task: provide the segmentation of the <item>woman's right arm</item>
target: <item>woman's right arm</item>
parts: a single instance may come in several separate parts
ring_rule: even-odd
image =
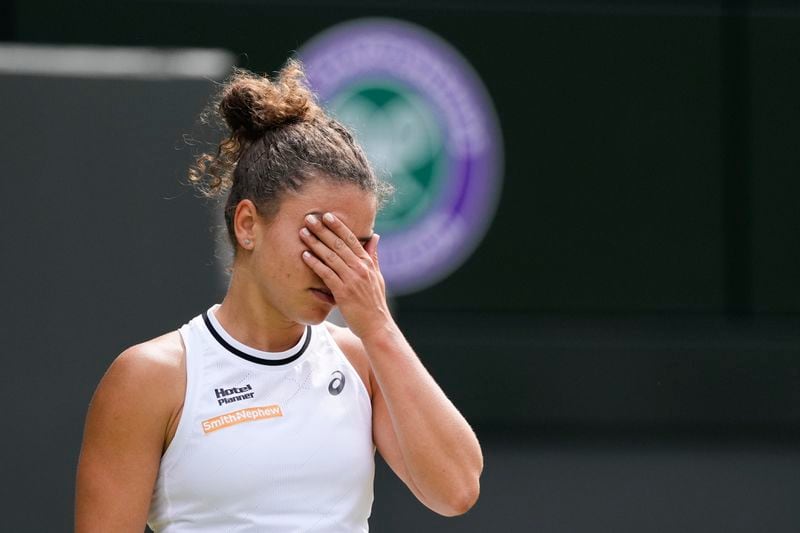
[[[179,333],[173,333],[130,348],[117,357],[99,383],[88,409],[77,472],[75,520],[75,533],[142,533],[145,527],[150,503],[167,434],[181,408],[185,383],[182,352]]]

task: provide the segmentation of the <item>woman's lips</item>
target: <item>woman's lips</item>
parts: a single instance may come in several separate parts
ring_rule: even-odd
[[[313,288],[309,290],[314,294],[314,296],[323,301],[331,305],[335,305],[335,299],[331,293],[328,289]]]

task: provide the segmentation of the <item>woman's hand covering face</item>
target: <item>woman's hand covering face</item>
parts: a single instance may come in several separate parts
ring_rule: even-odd
[[[330,213],[325,213],[321,218],[316,215],[308,215],[305,219],[305,227],[300,230],[300,237],[309,249],[303,253],[303,260],[322,280],[332,293],[341,312],[351,331],[360,338],[381,330],[386,323],[391,320],[385,296],[385,283],[379,268],[377,252],[379,236],[374,234],[364,239],[364,245],[342,221]]]

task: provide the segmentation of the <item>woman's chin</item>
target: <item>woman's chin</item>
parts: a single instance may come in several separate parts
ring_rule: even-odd
[[[314,306],[310,306],[304,310],[301,317],[298,317],[297,321],[305,325],[317,325],[325,321],[329,315],[333,310],[335,306],[329,305],[316,305]]]

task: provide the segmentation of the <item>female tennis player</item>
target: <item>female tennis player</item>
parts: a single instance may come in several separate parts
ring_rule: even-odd
[[[230,285],[224,299],[176,330],[125,350],[115,359],[97,387],[88,412],[77,474],[76,525],[77,533],[142,532],[146,523],[156,532],[366,532],[372,504],[375,448],[421,503],[446,517],[466,512],[477,501],[483,461],[480,446],[471,428],[428,373],[390,315],[378,259],[378,236],[373,231],[377,209],[389,187],[376,178],[363,152],[346,128],[325,114],[306,85],[301,64],[291,59],[273,80],[238,69],[224,85],[213,105],[231,130],[214,155],[202,155],[189,175],[207,194],[227,194],[224,215],[234,255]],[[349,327],[340,329],[325,320],[336,305]]]

